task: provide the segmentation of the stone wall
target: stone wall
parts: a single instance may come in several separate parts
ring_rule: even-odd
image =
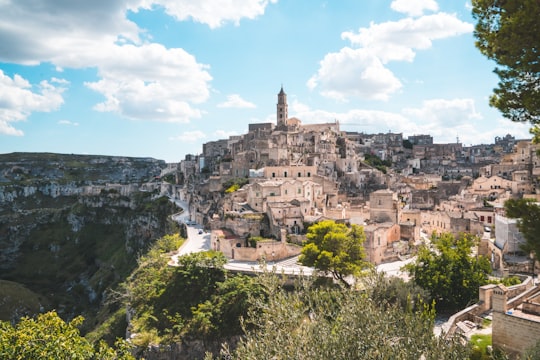
[[[540,338],[540,322],[535,321],[528,319],[515,316],[511,314],[496,312],[493,313],[492,340],[493,345],[503,349],[507,352],[514,353],[521,353],[535,344]]]

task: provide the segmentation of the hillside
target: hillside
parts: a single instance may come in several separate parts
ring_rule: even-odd
[[[178,210],[166,197],[161,195],[160,184],[147,182],[158,176],[165,165],[164,161],[145,158],[27,153],[0,154],[0,281],[0,301],[2,305],[1,320],[15,320],[20,316],[33,314],[37,310],[55,309],[66,319],[81,314],[87,318],[89,327],[100,306],[106,301],[111,288],[126,277],[135,266],[139,255],[156,239],[176,229],[168,216]]]

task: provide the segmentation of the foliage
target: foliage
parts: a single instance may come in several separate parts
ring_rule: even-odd
[[[231,193],[238,190],[239,189],[248,183],[250,181],[246,178],[234,178],[228,180],[223,183],[223,188],[225,189],[225,193]]]
[[[522,355],[520,359],[525,360],[531,360],[540,359],[540,341],[537,341],[535,345],[525,351]]]
[[[508,287],[509,286],[517,285],[521,283],[522,282],[520,278],[516,276],[509,276],[511,277],[506,277],[499,279],[490,279],[489,282],[491,284],[502,284]]]
[[[212,338],[243,334],[242,330],[240,320],[247,316],[248,310],[255,299],[265,299],[266,295],[264,289],[257,278],[243,275],[237,275],[228,278],[218,284],[215,294],[212,295],[210,299],[198,305],[193,311],[193,318],[190,324],[189,333],[200,338]]]
[[[132,341],[141,348],[151,344],[166,344],[180,341],[185,337],[209,340],[243,334],[239,319],[246,315],[252,298],[264,297],[264,290],[255,278],[240,275],[229,276],[223,267],[227,261],[221,252],[210,251],[189,254],[178,257],[178,266],[172,267],[167,264],[168,257],[163,256],[169,249],[157,245],[141,258],[139,267],[124,285],[127,303],[133,310],[134,315],[131,324],[131,331],[136,335]]]
[[[526,242],[520,247],[527,253],[533,253],[536,259],[538,259],[540,252],[540,206],[531,200],[527,199],[510,199],[505,202],[506,215],[511,218],[518,218],[517,227],[522,234]]]
[[[332,274],[335,279],[347,284],[345,278],[351,275],[356,276],[369,265],[365,260],[365,249],[362,247],[365,240],[365,235],[362,227],[353,224],[350,228],[343,224],[339,224],[331,220],[324,220],[309,227],[306,237],[307,239],[302,250],[299,260],[304,266],[311,266],[323,272]]]
[[[487,348],[492,345],[492,338],[491,334],[473,334],[470,339],[470,343],[472,347],[472,351],[470,359],[473,360],[490,360],[491,358],[488,352]]]
[[[540,122],[540,64],[538,60],[540,56],[540,23],[538,19],[540,12],[540,3],[536,0],[504,1],[484,0],[473,0],[473,16],[477,21],[475,29],[476,45],[483,55],[496,62],[498,66],[495,71],[500,81],[490,100],[490,104],[500,110],[505,117],[517,122],[528,122],[537,126]]]
[[[483,256],[471,256],[473,247],[478,240],[470,234],[461,234],[456,238],[451,234],[446,233],[431,239],[435,249],[431,249],[425,246],[420,248],[415,262],[407,264],[405,268],[412,276],[414,281],[417,285],[430,292],[439,310],[452,311],[462,308],[477,300],[480,286],[487,284],[489,275],[491,271],[489,260]]]
[[[68,323],[64,322],[54,311],[38,315],[37,320],[26,317],[22,318],[18,324],[14,326],[7,322],[0,322],[0,358],[8,360],[13,359],[79,359],[83,360],[90,359],[134,359],[131,355],[128,343],[122,340],[117,340],[116,349],[110,347],[103,342],[98,343],[96,347],[89,343],[85,338],[81,336],[78,328],[83,322],[83,317],[77,317]]]
[[[411,141],[407,139],[404,139],[402,143],[403,147],[407,149],[411,149],[411,150],[413,149],[413,145]]]
[[[250,236],[248,239],[249,246],[255,248],[256,248],[257,244],[257,242],[265,240],[264,239],[264,238],[260,236]]]
[[[238,184],[234,184],[232,185],[225,190],[226,195],[227,194],[232,193],[240,189],[240,185]]]
[[[468,348],[453,340],[447,341],[433,335],[434,313],[428,306],[417,312],[404,311],[397,307],[382,307],[363,293],[343,288],[318,288],[306,280],[297,285],[296,291],[285,291],[279,284],[274,275],[270,280],[263,280],[268,290],[269,298],[265,301],[259,300],[249,313],[249,318],[243,323],[246,327],[246,336],[242,338],[238,347],[234,351],[224,348],[222,357],[233,359],[370,359],[438,359],[467,359]]]
[[[169,173],[162,177],[162,179],[163,181],[168,183],[175,184],[176,182],[176,175],[172,173]]]
[[[421,310],[422,305],[430,302],[430,296],[429,292],[423,289],[414,283],[409,281],[405,281],[401,278],[393,276],[386,276],[386,274],[373,271],[371,275],[363,278],[362,280],[365,285],[366,290],[373,301],[378,304],[388,306],[396,306],[404,310]]]
[[[385,174],[387,171],[387,167],[391,167],[393,163],[389,160],[383,160],[377,156],[378,155],[366,153],[364,156],[365,162],[366,163],[374,167]]]

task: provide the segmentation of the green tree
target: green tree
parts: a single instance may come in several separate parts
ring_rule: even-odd
[[[35,319],[23,317],[17,325],[13,326],[8,322],[0,322],[0,358],[8,360],[13,359],[79,359],[83,360],[92,359],[135,359],[130,353],[129,345],[124,340],[117,340],[116,349],[107,346],[103,341],[94,346],[80,335],[79,328],[83,321],[83,317],[77,317],[68,323],[64,322],[55,312],[41,314]]]
[[[362,227],[353,224],[350,228],[343,224],[339,224],[331,220],[325,220],[310,226],[306,235],[307,239],[302,250],[299,262],[306,266],[311,266],[323,272],[332,274],[335,279],[347,284],[345,278],[350,275],[356,276],[369,265],[365,260],[365,251],[363,245],[365,239],[365,235]]]
[[[535,259],[538,259],[540,252],[540,207],[533,200],[525,199],[510,199],[505,202],[506,215],[511,218],[518,218],[517,225],[525,240],[525,242],[521,247],[524,252],[533,254]]]
[[[316,287],[307,281],[291,292],[279,287],[268,286],[270,295],[268,299],[259,301],[251,310],[244,324],[249,327],[235,351],[223,350],[222,357],[233,359],[311,359],[315,360],[374,359],[426,360],[467,359],[469,352],[468,348],[453,340],[446,341],[433,334],[434,316],[432,309],[424,308],[416,312],[403,310],[394,306],[381,306],[363,293],[342,287],[326,288]]]
[[[529,122],[538,130],[537,126],[540,122],[540,25],[538,19],[540,15],[540,2],[536,0],[504,1],[493,0],[473,0],[473,17],[478,21],[475,28],[476,46],[481,52],[490,59],[495,61],[498,66],[495,71],[500,81],[490,100],[490,105],[500,110],[505,117],[517,122]]]
[[[432,238],[434,250],[425,246],[420,248],[416,261],[405,266],[413,278],[414,283],[431,293],[432,298],[436,301],[437,308],[444,311],[453,311],[464,307],[478,299],[479,287],[488,283],[488,276],[491,272],[491,267],[488,259],[483,256],[472,256],[472,248],[478,239],[470,234],[462,234],[456,238],[451,234],[446,233],[437,238]]]

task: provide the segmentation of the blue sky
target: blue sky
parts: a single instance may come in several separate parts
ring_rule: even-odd
[[[488,99],[498,80],[493,73],[495,64],[484,58],[474,46],[474,23],[469,0],[221,0],[0,0],[0,153],[20,151],[137,156],[147,156],[174,162],[201,152],[203,143],[246,133],[250,123],[275,122],[277,95],[282,85],[288,96],[289,114],[307,124],[339,120],[342,130],[370,133],[401,132],[405,136],[430,133],[438,143],[461,141],[464,145],[492,143],[494,138],[510,133],[518,138],[530,138],[527,126],[510,122],[488,105]]]

